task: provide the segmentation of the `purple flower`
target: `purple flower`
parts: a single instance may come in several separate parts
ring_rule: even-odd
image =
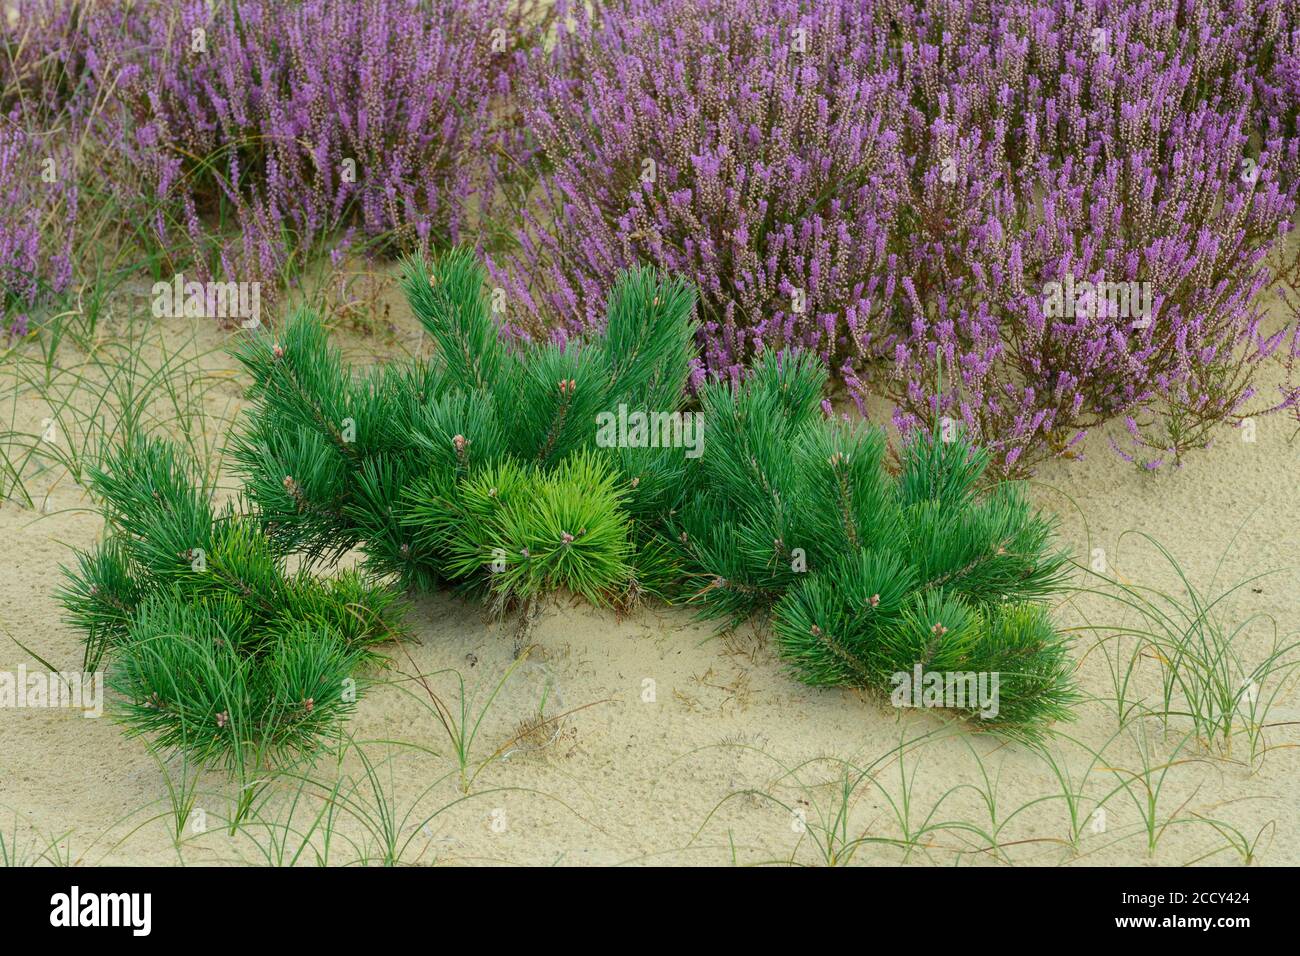
[[[522,131],[508,109],[507,91],[520,64],[514,52],[529,36],[528,10],[508,0],[451,0],[430,5],[403,0],[256,0],[214,7],[201,0],[147,0],[126,10],[111,4],[86,20],[96,55],[95,84],[115,92],[99,121],[99,134],[122,164],[113,174],[121,203],[164,211],[155,221],[156,239],[164,248],[193,253],[197,268],[250,281],[276,279],[302,247],[344,252],[353,244],[352,230],[362,231],[376,250],[422,250],[464,238],[471,219],[487,219],[498,206],[502,173],[529,158]],[[217,230],[218,218],[234,228]]]
[[[859,407],[871,392],[893,399],[900,428],[928,427],[940,413],[961,420],[1004,473],[1024,473],[1048,456],[1069,454],[1087,429],[1122,415],[1146,422],[1125,440],[1171,460],[1206,437],[1205,426],[1242,415],[1257,363],[1281,348],[1296,354],[1300,334],[1265,332],[1257,298],[1270,281],[1265,259],[1288,228],[1299,180],[1300,34],[1290,2],[1268,0],[1246,20],[1230,0],[1178,0],[1177,11],[1088,0],[1026,0],[989,6],[958,0],[880,4],[867,0],[613,0],[596,6],[560,0],[557,42],[529,59],[524,116],[546,155],[537,204],[522,217],[515,254],[492,262],[493,274],[536,319],[577,329],[602,321],[604,297],[619,269],[642,260],[685,275],[699,286],[704,374],[727,376],[763,348],[811,348],[839,371]],[[1055,308],[1048,290],[1054,282],[1083,290],[1066,308]],[[1267,408],[1294,406],[1300,391],[1290,385],[1268,399]]]
[[[78,210],[78,193],[74,180],[73,157],[66,138],[60,134],[36,132],[30,118],[16,108],[8,116],[0,115],[0,315],[13,315],[5,331],[10,339],[27,335],[30,317],[67,289],[72,279],[72,254]]]

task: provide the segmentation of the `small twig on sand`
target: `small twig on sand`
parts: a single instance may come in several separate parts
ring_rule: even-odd
[[[541,617],[541,602],[535,593],[527,598],[521,611],[515,634],[513,650],[513,656],[517,659],[530,643],[531,633],[536,622]]]

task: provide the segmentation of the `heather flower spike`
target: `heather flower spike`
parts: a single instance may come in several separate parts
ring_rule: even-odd
[[[1266,0],[1243,19],[1239,4],[1195,2],[1173,22],[1165,7],[1037,0],[1014,9],[955,0],[887,5],[853,0],[610,0],[597,6],[560,0],[556,16],[574,26],[528,58],[523,114],[548,160],[534,204],[516,231],[517,249],[493,261],[493,276],[539,325],[553,312],[571,332],[601,323],[605,292],[619,269],[644,261],[688,277],[699,287],[703,353],[695,385],[707,376],[734,380],[768,350],[810,349],[840,376],[860,409],[872,394],[892,399],[901,431],[926,430],[941,415],[990,452],[994,472],[1021,476],[1047,457],[1076,457],[1088,429],[1136,413],[1146,424],[1111,439],[1120,456],[1152,468],[1210,440],[1214,424],[1297,406],[1300,382],[1263,396],[1253,385],[1261,361],[1300,354],[1295,328],[1267,332],[1258,299],[1270,281],[1267,258],[1290,228],[1300,178],[1299,71],[1293,3]],[[788,38],[804,38],[796,56]]]

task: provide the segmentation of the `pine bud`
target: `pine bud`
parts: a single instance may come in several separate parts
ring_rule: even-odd
[[[306,505],[305,497],[300,486],[292,476],[286,476],[283,480],[283,485],[286,491],[298,504],[300,511]]]

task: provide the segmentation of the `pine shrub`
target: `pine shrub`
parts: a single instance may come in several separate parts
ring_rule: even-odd
[[[805,353],[766,356],[739,386],[712,382],[701,391],[709,448],[692,477],[693,494],[673,524],[683,563],[693,569],[692,594],[706,616],[736,624],[754,615],[769,615],[779,651],[796,678],[813,685],[897,689],[900,675],[998,675],[998,712],[982,716],[1006,733],[1032,736],[1049,720],[1065,718],[1073,698],[1066,642],[1053,627],[1044,601],[1062,586],[1065,557],[1051,550],[1051,522],[1032,510],[1016,483],[984,483],[989,454],[972,446],[960,429],[917,433],[903,449],[897,476],[886,471],[886,441],[881,429],[825,419],[819,405],[828,374],[815,356]]]
[[[757,614],[770,614],[778,647],[796,676],[811,684],[887,688],[898,673],[998,674],[999,712],[981,715],[1007,732],[1031,735],[1048,720],[1065,716],[1073,698],[1065,642],[1052,626],[1045,602],[1061,585],[1064,558],[1050,550],[1051,523],[1032,511],[1018,485],[984,482],[989,454],[972,446],[958,425],[951,435],[919,434],[905,446],[896,478],[885,467],[887,444],[882,430],[823,420],[826,367],[813,353],[768,354],[738,383],[711,380],[699,392],[708,452],[690,460],[680,450],[596,442],[598,417],[621,406],[681,410],[693,355],[692,287],[643,269],[622,273],[609,299],[604,327],[577,338],[539,343],[506,340],[494,321],[483,268],[470,253],[458,249],[432,263],[409,259],[402,284],[413,310],[437,346],[432,357],[362,371],[345,365],[316,317],[300,311],[274,340],[264,333],[249,337],[237,354],[254,378],[257,403],[233,445],[265,529],[278,550],[328,562],[359,546],[370,569],[413,587],[455,586],[504,608],[522,607],[521,636],[542,595],[564,589],[602,605],[644,590],[670,594],[681,582],[708,615],[736,623]]]
[[[612,291],[604,327],[579,338],[535,343],[506,340],[494,319],[483,267],[467,250],[453,250],[431,263],[417,257],[407,260],[402,285],[413,311],[436,346],[433,356],[361,371],[345,364],[316,315],[300,310],[276,336],[252,335],[236,353],[253,377],[256,405],[233,443],[233,455],[247,475],[247,490],[276,549],[328,562],[359,546],[369,569],[409,587],[427,589],[446,584],[493,598],[502,610],[563,588],[597,603],[620,601],[669,577],[654,531],[684,493],[685,456],[656,449],[597,446],[597,418],[625,406],[671,412],[682,408],[693,354],[693,291],[688,284],[642,269],[622,273]]]
[[[739,382],[710,381],[698,392],[708,454],[626,440],[599,441],[600,420],[623,407],[680,413],[694,356],[693,289],[648,269],[626,271],[610,294],[605,325],[578,338],[537,343],[506,339],[494,319],[483,267],[470,252],[455,249],[433,262],[408,259],[402,283],[411,307],[436,346],[431,356],[362,370],[348,365],[315,314],[299,310],[278,332],[252,332],[235,353],[252,375],[254,403],[231,442],[251,508],[213,510],[210,486],[163,441],[135,441],[93,476],[112,531],[98,550],[80,555],[62,600],[87,637],[88,660],[109,652],[130,727],[172,746],[236,764],[263,753],[307,750],[353,706],[343,688],[379,640],[394,632],[395,595],[354,571],[323,581],[310,572],[359,547],[367,573],[417,590],[450,586],[521,614],[518,651],[545,595],[564,590],[596,604],[623,603],[642,592],[689,594],[710,615],[736,623],[755,615],[770,615],[777,646],[796,677],[808,683],[884,689],[913,672],[999,675],[998,712],[964,701],[958,706],[1013,734],[1032,735],[1050,719],[1064,717],[1073,698],[1065,642],[1052,625],[1045,601],[1061,586],[1064,558],[1050,550],[1051,526],[1012,483],[985,483],[988,455],[962,434],[919,433],[903,448],[897,476],[888,472],[883,431],[823,417],[827,369],[813,353],[768,354]],[[300,572],[286,572],[290,554],[303,559]]]
[[[85,634],[85,670],[96,671],[106,659],[108,685],[121,700],[121,715],[130,733],[150,735],[163,749],[183,751],[193,759],[234,770],[314,751],[354,709],[361,670],[375,657],[374,646],[400,633],[400,608],[393,593],[348,570],[327,581],[287,569],[252,518],[230,506],[214,509],[211,487],[168,441],[136,438],[116,450],[92,477],[92,490],[101,501],[109,531],[96,549],[79,552],[59,596],[71,623]]]

